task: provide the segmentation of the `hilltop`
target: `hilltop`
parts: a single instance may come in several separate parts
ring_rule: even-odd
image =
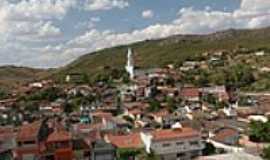
[[[63,79],[66,74],[73,73],[81,73],[86,74],[91,78],[95,77],[98,74],[104,72],[104,68],[108,68],[123,69],[126,62],[126,56],[127,48],[130,47],[135,51],[135,55],[136,65],[141,68],[145,68],[160,67],[169,64],[181,65],[185,60],[197,58],[204,52],[220,50],[227,50],[231,51],[240,48],[244,48],[252,50],[261,48],[266,49],[270,49],[270,27],[266,28],[249,30],[238,30],[232,29],[205,35],[177,35],[156,40],[146,40],[141,42],[109,48],[83,55],[73,62],[63,67],[53,70],[45,70],[20,67],[8,66],[0,68],[0,86],[13,86],[16,84],[32,81],[45,77],[49,77],[58,79]]]
[[[12,88],[25,83],[40,79],[41,78],[49,74],[48,70],[38,69],[31,68],[25,67],[7,66],[4,66],[0,67],[0,84],[1,88],[7,89],[8,88]]]
[[[63,75],[74,72],[85,73],[92,76],[104,70],[104,67],[121,68],[125,65],[127,48],[130,47],[134,49],[135,53],[136,65],[142,68],[159,67],[170,63],[175,64],[179,64],[188,59],[193,59],[208,51],[225,50],[233,50],[239,48],[246,48],[251,50],[260,48],[269,49],[270,47],[270,27],[267,28],[250,30],[238,30],[232,29],[211,34],[205,35],[177,35],[166,38],[155,40],[148,40],[128,45],[119,46],[105,49],[79,57],[79,58],[72,63],[56,71],[57,75]]]

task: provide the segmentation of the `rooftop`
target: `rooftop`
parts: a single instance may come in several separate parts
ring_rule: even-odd
[[[64,130],[55,130],[53,133],[48,136],[47,141],[48,142],[55,142],[64,141],[68,141],[72,139],[70,138],[72,138],[70,133]]]
[[[186,97],[198,97],[199,95],[199,89],[198,88],[186,87],[187,88],[182,88],[180,92],[180,95]]]
[[[143,144],[141,140],[140,134],[138,133],[131,133],[133,134],[125,135],[108,135],[108,139],[111,143],[119,148],[140,148],[144,145]]]
[[[200,135],[200,133],[191,128],[182,128],[178,129],[171,129],[157,130],[152,132],[154,142],[155,141],[169,140],[180,139],[191,138],[195,137],[199,137]]]
[[[32,140],[36,138],[37,138],[41,125],[42,124],[41,121],[35,121],[35,122],[21,126],[17,135],[17,140],[20,141],[25,141]]]
[[[235,153],[219,154],[220,155],[207,156],[198,158],[198,160],[261,160],[263,159],[257,156],[254,156],[250,154],[243,152],[237,152]]]

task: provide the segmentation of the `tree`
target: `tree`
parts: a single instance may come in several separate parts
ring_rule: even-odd
[[[161,106],[160,102],[155,99],[150,99],[149,102],[150,105],[148,109],[149,109],[150,112],[154,112],[159,110],[161,107]]]
[[[147,153],[144,149],[139,156],[139,159],[142,160],[161,160],[161,157],[157,155],[152,151],[150,152],[152,153]]]
[[[255,78],[252,72],[252,68],[249,66],[241,64],[236,64],[238,65],[234,65],[230,67],[229,67],[226,73],[226,81],[228,85],[235,85],[237,87],[243,87],[247,86],[251,84],[255,81]]]
[[[64,112],[66,113],[70,113],[74,111],[78,110],[79,106],[77,103],[78,102],[71,101],[73,102],[66,102],[64,105]]]
[[[166,97],[167,107],[168,105],[168,110],[171,112],[175,111],[177,108],[176,103],[174,98],[170,97]]]
[[[263,149],[262,157],[267,160],[270,160],[270,146],[267,147]]]
[[[205,147],[202,152],[203,152],[203,155],[206,156],[214,154],[216,149],[215,149],[214,145],[210,143],[206,143],[205,146]]]
[[[8,97],[8,93],[3,89],[0,89],[0,101],[2,99],[6,99]]]
[[[259,121],[252,121],[249,125],[249,136],[251,141],[258,142],[270,142],[270,122],[264,122],[266,123]]]
[[[82,75],[82,83],[90,83],[90,80],[88,74],[84,73]]]
[[[136,156],[140,154],[140,150],[138,149],[118,149],[117,152],[118,160],[130,160],[135,159]]]

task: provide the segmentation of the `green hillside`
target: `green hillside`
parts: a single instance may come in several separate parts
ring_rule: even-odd
[[[177,64],[181,64],[184,60],[193,58],[207,51],[220,50],[220,49],[231,50],[241,47],[251,49],[265,48],[270,50],[270,28],[262,28],[264,29],[248,30],[229,30],[206,35],[179,35],[157,40],[149,40],[125,46],[120,46],[107,49],[84,55],[65,67],[61,68],[54,74],[60,76],[69,73],[85,73],[92,77],[104,69],[104,67],[119,68],[123,68],[126,60],[127,47],[132,47],[135,51],[136,65],[143,68],[163,66],[170,63]]]
[[[126,60],[127,47],[134,48],[136,65],[141,68],[160,67],[171,63],[179,65],[184,61],[188,59],[193,59],[199,56],[204,52],[224,49],[230,51],[239,48],[256,49],[263,48],[270,51],[270,27],[266,28],[251,30],[236,30],[232,29],[207,35],[178,35],[156,40],[148,40],[128,45],[119,46],[105,49],[92,53],[90,53],[80,57],[72,63],[64,67],[53,70],[43,70],[20,67],[7,66],[5,67],[0,67],[0,87],[13,87],[19,84],[31,81],[38,79],[50,77],[59,80],[63,80],[65,75],[71,73],[80,73],[87,74],[90,78],[94,78],[97,74],[105,72],[104,68],[111,68],[123,70]]]
[[[46,76],[50,73],[46,70],[36,69],[24,67],[6,66],[2,66],[4,67],[0,67],[0,89],[2,88],[7,89],[12,88],[25,83],[26,82],[30,82],[36,80],[37,80],[42,77]]]

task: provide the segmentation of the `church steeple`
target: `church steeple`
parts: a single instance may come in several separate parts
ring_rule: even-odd
[[[134,66],[133,53],[131,48],[128,48],[127,61],[126,67],[125,67],[127,72],[129,73],[130,79],[133,79],[134,77]]]

